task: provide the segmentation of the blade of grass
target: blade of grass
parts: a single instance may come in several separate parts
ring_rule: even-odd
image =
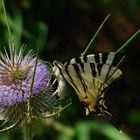
[[[108,15],[104,20],[100,26],[91,40],[84,51],[81,55],[81,56],[85,55],[85,54],[87,51],[91,46],[95,40],[100,31],[103,27],[104,23],[106,22],[110,15],[109,13]]]
[[[3,8],[6,21],[8,33],[9,35],[10,44],[12,44],[13,43],[12,36],[9,24],[6,11],[5,5],[3,0],[2,1],[2,6]]]
[[[140,33],[140,29],[139,29],[134,33],[136,34],[133,34],[121,47],[115,52],[118,53],[124,50],[133,39]]]
[[[31,108],[32,104],[31,106],[32,93],[33,87],[35,76],[36,71],[37,67],[38,56],[39,48],[38,46],[36,56],[35,66],[33,74],[31,83],[29,96],[27,106],[28,113],[27,111],[27,117],[30,118],[32,110],[32,106]]]

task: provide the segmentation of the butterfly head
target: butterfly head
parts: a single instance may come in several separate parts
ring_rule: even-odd
[[[55,61],[53,63],[54,66],[53,69],[56,79],[56,80],[58,84],[57,86],[58,86],[56,91],[54,92],[57,93],[58,96],[62,98],[66,97],[65,96],[66,86],[66,82],[61,73],[61,70],[63,66],[63,64],[59,63],[61,62]]]
[[[59,61],[55,61],[53,62],[54,68],[53,66],[53,71],[56,77],[60,77],[61,75],[61,70],[63,66],[63,63],[62,65]]]

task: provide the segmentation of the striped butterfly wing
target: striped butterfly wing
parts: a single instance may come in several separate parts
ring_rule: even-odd
[[[61,65],[57,62],[54,63],[54,65],[58,68],[60,73],[63,77],[75,90],[81,102],[84,106],[86,109],[86,114],[87,114],[91,111],[96,111],[96,106],[98,102],[98,105],[105,108],[104,104],[104,100],[102,100],[104,97],[104,89],[108,87],[111,82],[120,77],[122,73],[120,69],[118,69],[116,65],[118,64],[118,62],[122,59],[122,55],[120,58],[120,56],[118,57],[116,53],[115,55],[115,52],[110,52],[112,53],[106,53],[100,54],[102,53],[97,54],[93,54],[86,56],[78,58],[74,58],[67,62],[63,65],[61,63]],[[102,109],[100,109],[101,113],[103,113]],[[118,61],[116,58],[119,58]]]
[[[85,108],[86,110],[86,114],[87,114],[92,111],[96,111],[95,108],[96,103],[98,95],[102,95],[101,94],[104,88],[104,84],[98,79],[94,77],[89,73],[78,70],[79,67],[80,69],[80,64],[69,64],[68,66],[64,67],[63,71],[63,75],[64,77],[67,81],[75,90],[78,96],[80,101]],[[84,63],[83,62],[84,66],[89,65],[88,63]]]
[[[111,83],[116,79],[120,77],[122,73],[117,67],[118,63],[123,59],[123,55],[121,54],[116,54],[115,52],[111,52],[109,53],[105,53],[93,54],[86,56],[78,58],[74,58],[72,59],[64,65],[75,64],[80,64],[83,71],[85,71],[87,73],[92,74],[92,76],[99,79],[108,86]],[[86,63],[88,64],[85,64]]]

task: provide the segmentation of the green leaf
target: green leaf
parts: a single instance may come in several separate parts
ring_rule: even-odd
[[[120,133],[120,131],[119,131],[114,127],[113,126],[106,123],[93,121],[89,121],[85,122],[80,122],[78,123],[76,129],[77,129],[76,133],[77,132],[78,139],[81,140],[90,140],[89,135],[90,137],[90,133],[91,131],[95,132],[95,137],[97,132],[106,137],[110,139],[111,140],[132,140],[129,136],[124,133]]]

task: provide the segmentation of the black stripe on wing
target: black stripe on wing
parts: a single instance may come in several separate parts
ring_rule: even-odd
[[[73,64],[73,67],[74,67],[75,71],[83,87],[83,89],[85,93],[87,91],[87,86],[82,77],[82,78],[80,70],[77,64]],[[81,65],[80,66],[81,66]],[[82,67],[81,68],[82,68]]]
[[[105,84],[108,80],[110,71],[111,70],[111,66],[110,66],[106,75],[104,82]]]
[[[98,63],[100,64],[89,63],[92,73],[92,76],[96,78],[96,77],[101,75],[101,72],[103,64]]]
[[[105,52],[107,53],[102,53],[102,63],[105,64],[108,57],[109,53]]]
[[[80,57],[76,58],[74,58],[76,63],[82,63],[82,62]],[[85,56],[85,58],[86,58],[86,57]],[[85,61],[85,60],[84,59],[84,61]]]
[[[92,73],[92,76],[95,77],[96,77],[97,72],[96,72],[95,68],[95,64],[93,63],[89,63]]]
[[[83,72],[85,72],[84,67],[84,63],[79,63],[80,66]]]
[[[64,68],[67,75],[70,80],[71,83],[77,91],[77,92],[81,93],[80,92],[77,86],[76,85],[76,84],[72,78],[73,77],[69,74],[72,73],[68,70],[68,66],[70,65],[66,65]]]
[[[98,64],[97,66],[98,72],[99,77],[101,74],[101,72],[103,64]]]
[[[83,56],[83,59],[86,64],[87,62],[87,56]]]

